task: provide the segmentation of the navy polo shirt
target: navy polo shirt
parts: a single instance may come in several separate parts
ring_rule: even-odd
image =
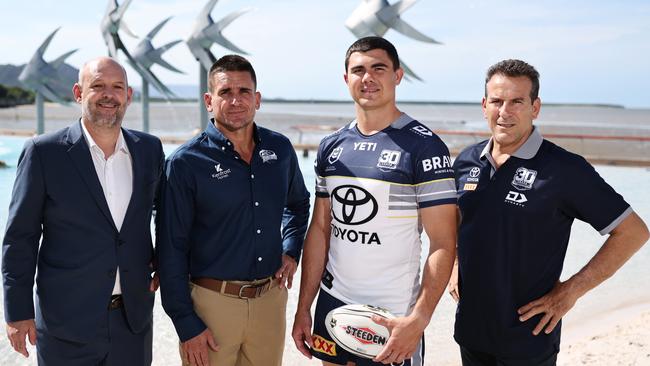
[[[282,135],[255,125],[254,136],[256,144],[250,164],[243,161],[230,142],[211,122],[204,132],[179,147],[166,161],[166,178],[163,188],[160,233],[161,238],[159,256],[163,306],[170,316],[182,341],[189,339],[206,328],[194,311],[188,286],[189,277],[206,277],[223,280],[254,280],[272,276],[280,267],[283,252],[298,260],[301,252],[309,214],[309,194],[305,187],[295,152],[289,140]]]
[[[603,235],[607,234],[633,211],[627,202],[606,183],[586,160],[578,155],[571,153],[544,139],[536,128],[526,142],[499,169],[495,169],[491,154],[491,140],[478,143],[461,152],[454,163],[461,221],[458,238],[460,300],[457,308],[454,339],[461,345],[473,350],[511,358],[528,358],[559,350],[561,323],[549,334],[531,335],[541,318],[541,314],[523,322],[518,321],[517,309],[549,292],[560,278],[573,220],[578,219],[588,223]]]

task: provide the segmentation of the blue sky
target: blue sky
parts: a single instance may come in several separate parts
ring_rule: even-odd
[[[544,103],[607,103],[650,109],[650,4],[647,0],[627,1],[537,1],[533,2],[504,0],[448,1],[420,0],[401,17],[417,29],[444,44],[435,45],[418,42],[391,30],[385,36],[395,44],[402,58],[425,82],[406,82],[398,87],[398,98],[402,100],[479,101],[482,96],[484,72],[492,64],[504,58],[520,58],[534,65],[541,73],[541,97]],[[248,52],[258,74],[258,85],[263,96],[277,98],[349,99],[342,77],[344,52],[355,39],[343,23],[362,0],[219,0],[212,13],[215,21],[234,10],[249,6],[256,9],[233,22],[223,33],[231,41]],[[46,60],[51,60],[71,49],[80,48],[67,62],[79,67],[85,60],[107,53],[98,27],[108,1],[101,0],[76,0],[56,1],[35,0],[5,2],[0,13],[0,63],[22,64],[27,61],[44,38],[57,27],[62,26],[46,53]],[[167,16],[174,16],[154,39],[155,47],[180,38],[185,40],[193,28],[194,18],[208,0],[133,0],[124,18],[131,30],[142,37]],[[164,55],[165,60],[187,73],[181,76],[154,65],[153,70],[163,82],[171,84],[198,84],[198,65],[184,44],[179,44]],[[123,34],[122,38],[131,50],[138,41]],[[218,56],[228,52],[216,44],[211,50]],[[131,84],[139,85],[139,77],[129,69]]]

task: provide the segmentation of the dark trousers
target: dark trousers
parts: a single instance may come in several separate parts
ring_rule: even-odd
[[[526,359],[511,359],[498,357],[488,353],[473,351],[461,346],[460,348],[462,363],[463,366],[556,366],[557,352],[551,352],[553,353]]]
[[[132,332],[127,324],[123,308],[109,310],[109,339],[105,341],[98,341],[90,343],[79,343],[55,337],[41,330],[37,331],[37,357],[39,366],[130,366],[151,365],[152,359],[152,323],[142,332],[136,334]]]

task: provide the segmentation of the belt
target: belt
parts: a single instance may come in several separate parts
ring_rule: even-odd
[[[108,307],[110,311],[111,310],[112,310],[124,307],[123,306],[123,300],[122,295],[118,294],[119,295],[113,295],[112,294],[111,299]]]
[[[270,278],[269,278],[262,282],[257,283],[253,282],[246,283],[225,281],[203,277],[196,278],[191,278],[191,282],[201,287],[223,294],[245,299],[256,298],[260,297],[271,288],[272,282]]]

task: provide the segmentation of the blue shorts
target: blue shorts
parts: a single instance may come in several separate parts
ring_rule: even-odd
[[[326,315],[333,309],[342,306],[346,304],[321,289],[318,296],[314,319],[314,326],[312,338],[314,346],[311,350],[311,354],[315,357],[323,361],[343,365],[353,361],[358,366],[383,366],[385,364],[374,362],[370,359],[363,358],[350,353],[337,345],[332,339],[329,334],[326,327],[325,322]],[[409,359],[404,361],[401,365],[408,366],[419,366],[423,365],[424,355],[424,334],[418,347],[418,351]]]

